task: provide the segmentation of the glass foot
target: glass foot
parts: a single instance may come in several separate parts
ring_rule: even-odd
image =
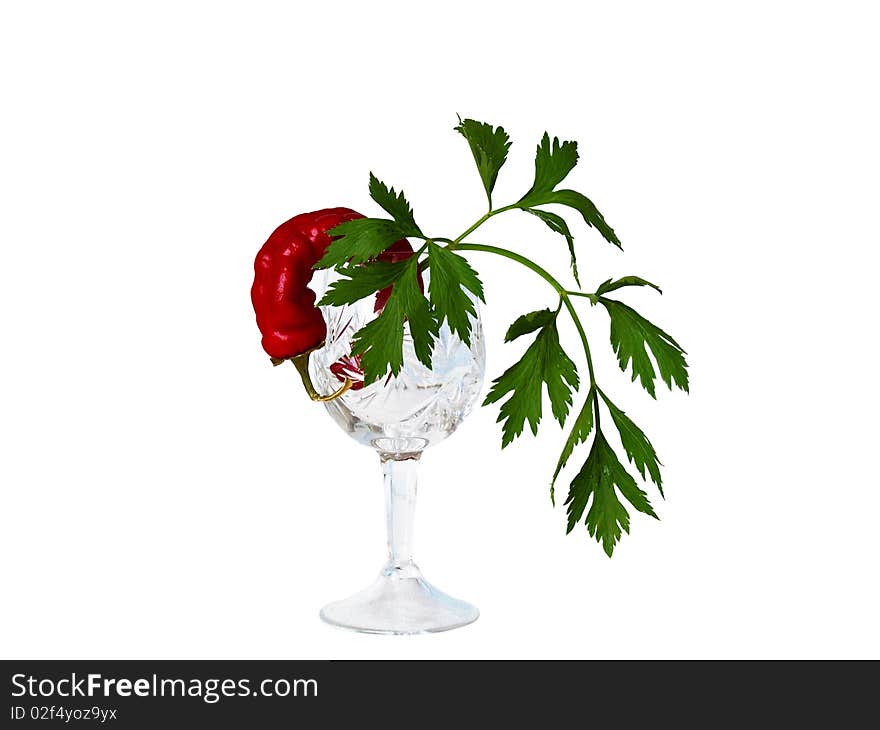
[[[478,618],[479,612],[475,606],[451,597],[440,591],[425,580],[414,562],[407,565],[386,567],[372,585],[348,598],[328,604],[321,610],[320,617],[327,623],[335,626],[368,633],[402,635],[445,631],[470,624]]]

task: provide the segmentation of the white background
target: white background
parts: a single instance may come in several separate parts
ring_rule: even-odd
[[[0,18],[0,311],[2,315],[0,575],[0,653],[4,658],[667,657],[879,657],[878,541],[876,276],[878,184],[877,20],[869,3],[614,3],[449,2],[427,6],[411,3],[4,3]],[[270,367],[261,349],[249,298],[253,255],[275,226],[298,212],[340,204],[376,214],[367,194],[367,171],[405,189],[424,229],[455,236],[483,212],[483,193],[465,142],[452,131],[456,113],[505,125],[515,142],[495,193],[500,204],[518,198],[531,182],[534,146],[543,130],[580,143],[582,161],[568,182],[592,196],[625,243],[622,254],[580,224],[575,227],[585,288],[613,275],[638,273],[662,284],[665,296],[635,290],[625,297],[685,345],[692,370],[692,394],[661,392],[655,403],[615,366],[602,312],[585,310],[601,383],[650,435],[665,465],[666,502],[654,496],[661,522],[638,515],[611,561],[581,528],[565,537],[563,508],[551,509],[546,485],[563,437],[553,422],[501,453],[495,408],[477,410],[454,437],[424,457],[415,552],[433,582],[482,608],[477,624],[448,634],[407,639],[354,635],[322,625],[317,609],[372,580],[385,554],[380,475],[375,456],[344,437],[320,408],[307,402],[292,369]],[[522,350],[500,340],[516,314],[552,303],[552,293],[526,271],[475,253],[471,259],[487,283],[490,376],[498,375]],[[477,239],[515,247],[564,276],[565,244],[529,215],[512,213],[491,222]]]

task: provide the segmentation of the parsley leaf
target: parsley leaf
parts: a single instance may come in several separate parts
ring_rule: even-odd
[[[581,215],[588,226],[596,228],[608,242],[621,247],[619,239],[593,203],[584,195],[573,190],[555,190],[556,186],[572,171],[578,160],[577,143],[572,141],[561,142],[554,136],[552,144],[546,131],[536,151],[535,166],[535,179],[531,189],[515,204],[520,208],[537,215],[534,206],[552,204],[560,204],[577,210]],[[556,216],[554,220],[543,219],[552,229],[566,236],[572,255],[572,265],[577,280],[576,265],[574,259],[573,243],[570,233],[566,234],[559,228],[559,220],[566,228],[564,220]]]
[[[470,345],[471,325],[471,317],[476,317],[476,312],[473,302],[464,290],[469,291],[481,300],[485,301],[482,285],[476,273],[465,258],[429,240],[428,245],[430,267],[429,298],[436,312],[438,322],[448,321],[450,329],[457,334],[465,344]]]
[[[328,246],[322,259],[314,265],[314,269],[324,269],[350,262],[354,264],[362,263],[378,255],[396,241],[407,236],[420,235],[418,229],[410,225],[384,219],[363,218],[346,221],[327,232],[334,237],[340,237]]]
[[[536,216],[545,222],[546,225],[553,231],[562,235],[566,239],[570,254],[570,263],[576,283],[580,288],[580,283],[574,246],[574,240],[566,221],[560,216],[552,212],[531,208],[524,208],[523,210]]]
[[[655,289],[658,293],[662,294],[660,287],[638,276],[625,276],[615,280],[609,279],[602,283],[596,290],[595,295],[599,296],[623,287],[632,286],[647,286]]]
[[[684,391],[688,392],[688,381],[687,364],[684,357],[685,352],[672,337],[643,317],[630,307],[618,301],[602,297],[598,300],[606,307],[611,319],[610,337],[613,349],[617,355],[620,367],[625,372],[631,360],[633,382],[638,377],[642,385],[652,397],[656,397],[655,392],[655,383],[656,373],[646,350],[646,346],[654,356],[662,379],[671,391],[674,384]]]
[[[662,481],[660,470],[660,463],[654,448],[646,436],[624,412],[612,403],[605,393],[599,390],[602,397],[619,433],[622,445],[630,461],[635,464],[642,478],[646,479],[646,471],[659,490],[663,496]]]
[[[581,470],[571,482],[570,491],[566,500],[568,521],[567,532],[571,532],[581,519],[592,496],[592,501],[586,517],[586,524],[589,534],[601,543],[606,554],[611,558],[615,546],[624,531],[628,533],[630,521],[628,512],[618,497],[615,487],[635,509],[651,516],[657,517],[645,494],[620,462],[601,431],[597,431],[590,453]]]
[[[499,172],[506,160],[507,154],[511,143],[508,135],[502,127],[493,128],[490,124],[469,119],[461,120],[459,117],[459,123],[454,129],[464,136],[470,147],[491,207],[491,195]]]
[[[347,278],[340,279],[331,283],[317,306],[324,306],[331,305],[340,306],[354,303],[383,289],[392,284],[403,272],[406,267],[406,261],[394,263],[375,261],[362,265],[351,265],[337,268],[338,272]]]
[[[431,368],[431,357],[439,326],[428,301],[419,288],[417,275],[418,262],[416,257],[411,257],[403,262],[403,270],[396,279],[390,296],[381,313],[355,333],[352,343],[352,355],[361,355],[361,366],[364,372],[365,383],[369,384],[381,378],[390,370],[393,375],[398,375],[403,366],[404,325],[407,320],[417,360]]]
[[[594,422],[594,412],[595,392],[593,387],[591,386],[584,404],[575,421],[561,453],[551,481],[550,490],[551,503],[555,508],[555,482],[560,472],[568,461],[574,449],[578,444],[586,441],[593,428]]]
[[[586,441],[592,431],[594,422],[594,411],[595,389],[591,386],[582,409],[575,420],[572,429],[560,455],[551,483],[551,499],[553,492],[553,487],[560,472],[569,459],[574,449],[577,445]]]
[[[519,337],[532,332],[541,328],[552,322],[557,316],[556,312],[549,309],[544,309],[522,315],[515,320],[509,328],[505,336],[505,342],[511,342]]]
[[[405,197],[403,191],[396,193],[393,187],[390,189],[371,172],[369,180],[369,191],[371,198],[400,224],[409,227],[416,233],[422,234],[415,221],[412,209]]]
[[[596,228],[607,241],[621,248],[621,243],[614,231],[607,223],[592,201],[582,194],[573,190],[564,189],[555,191],[536,193],[530,193],[518,203],[519,207],[530,207],[547,204],[560,204],[577,210],[581,215],[588,226]]]
[[[502,449],[522,433],[526,420],[529,424],[532,432],[536,434],[542,415],[543,384],[546,384],[553,416],[563,425],[572,402],[571,392],[579,387],[579,383],[576,366],[560,346],[555,318],[543,326],[534,341],[525,352],[520,360],[495,379],[483,405],[497,402],[511,392],[510,398],[500,407],[498,422],[502,422]]]
[[[558,138],[554,137],[551,145],[549,134],[545,132],[542,139],[537,148],[535,160],[535,179],[532,187],[524,199],[535,193],[543,193],[552,191],[571,171],[576,165],[578,160],[577,143],[573,141],[560,142]]]

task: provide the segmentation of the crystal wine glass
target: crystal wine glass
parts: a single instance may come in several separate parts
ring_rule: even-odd
[[[419,460],[424,449],[449,437],[472,408],[481,390],[485,367],[485,349],[476,299],[470,346],[466,344],[444,323],[436,340],[430,369],[417,360],[408,324],[404,324],[403,367],[398,376],[388,376],[364,388],[358,361],[350,356],[352,336],[376,315],[376,299],[368,297],[352,305],[321,307],[327,326],[326,346],[313,353],[308,366],[311,378],[319,392],[335,392],[347,376],[355,384],[341,396],[324,404],[329,414],[350,437],[377,451],[383,468],[389,559],[372,585],[348,598],[325,605],[320,617],[329,624],[369,633],[404,634],[444,631],[474,622],[480,613],[474,606],[445,594],[426,581],[412,558],[413,525]],[[332,272],[318,272],[311,283],[319,298],[336,275]]]

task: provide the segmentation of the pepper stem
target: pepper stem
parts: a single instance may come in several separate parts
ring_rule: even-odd
[[[317,392],[313,384],[308,370],[309,358],[310,354],[325,345],[322,341],[318,346],[296,356],[290,358],[299,373],[306,391],[311,400],[318,402],[329,402],[338,398],[348,391],[352,387],[353,382],[350,378],[346,377],[342,386],[336,391],[328,395],[322,395]]]

